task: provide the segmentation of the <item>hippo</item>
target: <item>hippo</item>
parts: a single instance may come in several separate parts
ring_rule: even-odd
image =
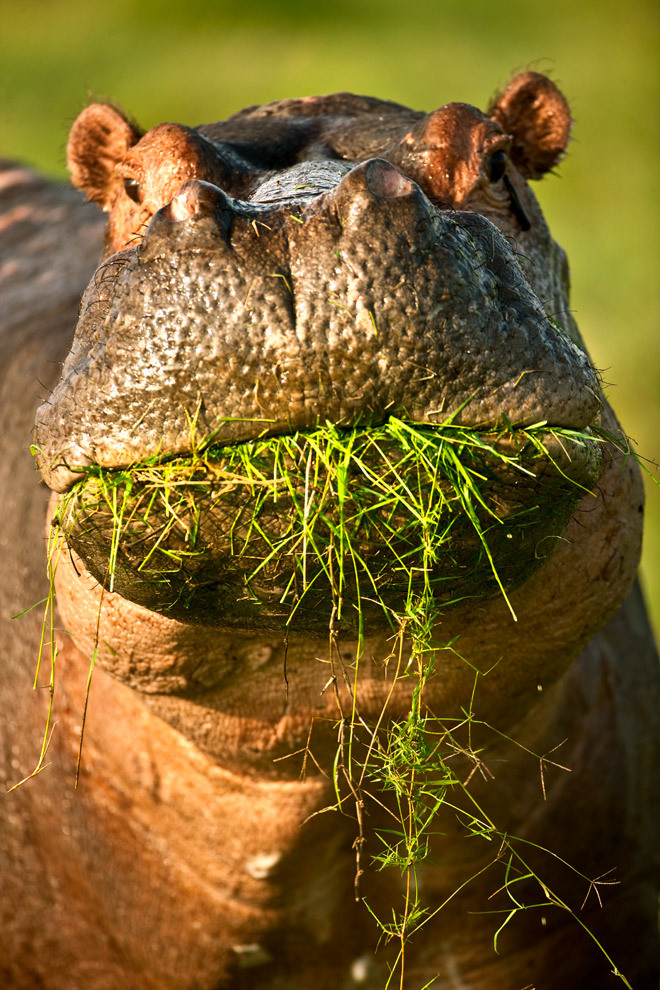
[[[387,101],[345,93],[253,106],[213,125],[162,124],[145,133],[112,105],[92,104],[74,121],[67,149],[72,181],[91,202],[6,162],[2,170],[3,404],[7,418],[2,541],[15,565],[2,583],[4,805],[0,975],[10,988],[369,988],[658,986],[658,660],[637,581],[643,502],[640,478],[569,310],[568,265],[528,184],[557,166],[569,142],[572,120],[566,99],[548,77],[528,71],[514,78],[484,111],[456,102],[427,114]],[[383,503],[390,488],[420,491],[425,506],[441,508],[431,540],[416,510]],[[412,739],[412,770],[402,782],[382,772],[396,741]],[[58,604],[51,631],[34,603],[45,598],[47,555]],[[394,827],[402,805],[404,832],[425,815],[425,829],[415,854]],[[319,519],[305,539],[326,549],[307,559],[290,523]],[[462,450],[451,485],[438,460],[452,442]],[[355,548],[348,577],[334,573],[343,536]],[[47,642],[36,692],[30,691],[44,628]],[[467,471],[481,485],[476,502],[464,494]],[[329,462],[329,448],[352,454]]]

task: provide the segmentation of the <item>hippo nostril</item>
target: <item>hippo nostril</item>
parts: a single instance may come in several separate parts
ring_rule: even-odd
[[[183,221],[198,218],[205,216],[228,217],[231,212],[230,200],[224,192],[217,186],[201,180],[192,179],[185,182],[180,188],[164,211],[167,218],[173,221]]]
[[[378,212],[394,210],[399,217],[408,211],[423,212],[429,205],[418,186],[399,171],[397,167],[383,159],[373,158],[354,166],[339,182],[334,189],[317,198],[317,204],[313,209],[325,209],[332,203],[332,208],[338,210],[342,223],[347,223],[353,220],[359,225],[363,222],[362,217],[376,208]]]
[[[414,187],[412,182],[408,179],[394,166],[382,159],[372,159],[365,164],[364,173],[367,186],[372,194],[386,198],[399,198],[410,194]]]
[[[200,180],[188,180],[179,189],[170,202],[155,213],[138,248],[139,264],[145,264],[158,257],[187,248],[215,250],[229,243],[234,220],[239,204],[226,195],[222,189],[210,183]]]

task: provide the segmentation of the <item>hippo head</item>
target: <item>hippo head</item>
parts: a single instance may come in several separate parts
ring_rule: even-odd
[[[570,116],[562,96],[546,78],[529,72],[512,82],[487,113],[452,103],[427,116],[394,104],[343,94],[251,108],[222,123],[194,129],[166,123],[143,136],[113,108],[94,104],[75,123],[68,150],[73,179],[110,213],[106,255],[83,299],[78,326],[59,384],[37,414],[35,439],[41,475],[55,492],[72,492],[60,513],[67,537],[97,579],[134,602],[186,621],[236,628],[293,626],[308,630],[337,607],[332,567],[340,532],[347,531],[366,578],[342,578],[341,597],[377,599],[382,616],[401,611],[420,574],[429,575],[438,601],[490,596],[525,582],[544,555],[538,547],[565,529],[581,496],[598,481],[603,466],[598,442],[589,434],[601,415],[600,385],[569,317],[565,260],[550,236],[526,179],[539,177],[559,160],[569,138]],[[448,504],[438,554],[415,529],[419,503],[393,506],[383,498],[386,477],[394,487]],[[445,444],[459,453],[454,476],[443,473]],[[345,626],[355,629],[357,612],[344,608]],[[308,571],[309,542],[322,545]],[[478,488],[465,497],[465,469]],[[432,465],[422,479],[418,464],[426,459]],[[332,439],[334,474],[325,455]],[[378,607],[363,607],[376,624]]]

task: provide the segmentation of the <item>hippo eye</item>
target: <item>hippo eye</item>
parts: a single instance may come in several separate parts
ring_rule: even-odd
[[[135,179],[127,178],[124,181],[124,189],[129,198],[137,204],[141,203],[141,196],[139,183]]]
[[[495,183],[501,179],[505,173],[507,161],[506,151],[500,150],[495,152],[494,152],[490,159],[489,166],[489,178],[491,183]]]

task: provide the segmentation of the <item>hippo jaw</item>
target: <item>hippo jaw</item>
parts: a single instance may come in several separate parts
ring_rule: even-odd
[[[157,458],[161,462],[203,450],[325,427],[368,430],[394,420],[477,429],[489,433],[541,423],[581,430],[594,423],[600,408],[598,380],[584,353],[550,324],[500,233],[477,214],[439,212],[414,183],[385,161],[371,160],[350,170],[337,162],[298,166],[282,200],[271,202],[268,188],[250,204],[231,200],[219,188],[195,180],[185,184],[169,205],[156,214],[140,246],[106,260],[84,297],[78,329],[59,386],[37,415],[36,440],[43,479],[57,492],[72,487],[89,465],[120,470]],[[227,576],[209,594],[196,592],[199,610],[184,596],[135,579],[135,560],[115,589],[152,609],[171,610],[190,621],[243,626],[255,623],[255,606],[226,609]],[[546,504],[562,506],[530,541],[507,582],[519,584],[537,564],[534,542],[562,532],[580,495],[570,482],[557,497],[557,476],[545,491]],[[89,522],[89,502],[66,535],[100,581],[107,570],[107,543]],[[599,477],[600,461],[587,443],[565,459],[576,482],[589,488]],[[462,583],[444,598],[494,594],[492,580]],[[517,509],[526,506],[521,477],[495,480],[500,505],[502,487],[510,486]],[[221,541],[198,581],[207,591],[227,547]],[[229,597],[240,601],[246,575],[240,570]],[[541,500],[536,480],[526,495],[531,509]],[[271,610],[271,623],[286,621],[283,608]],[[326,191],[309,195],[309,185],[316,189],[321,170]],[[560,443],[554,454],[563,462],[565,450]],[[264,591],[255,603],[264,612]]]

